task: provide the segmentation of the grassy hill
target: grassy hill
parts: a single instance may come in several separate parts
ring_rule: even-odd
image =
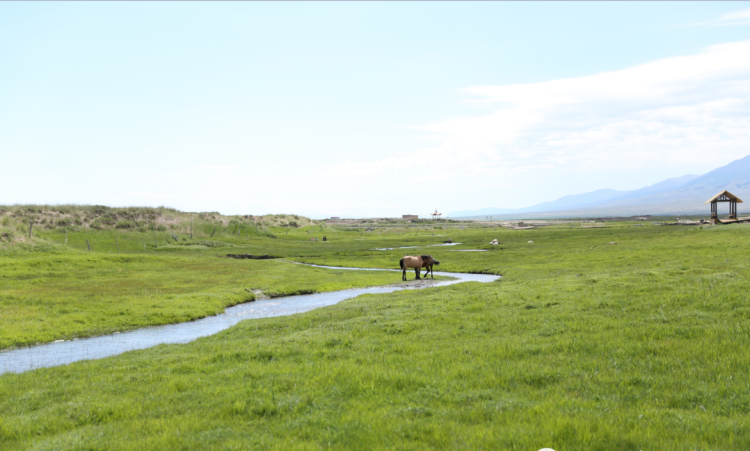
[[[315,221],[296,215],[286,215],[282,214],[259,216],[247,215],[227,216],[214,212],[188,213],[165,207],[131,207],[115,208],[103,206],[61,205],[54,206],[43,205],[16,205],[12,206],[0,206],[0,245],[21,242],[30,242],[39,237],[53,241],[51,232],[56,232],[63,241],[65,232],[80,233],[111,230],[134,232],[142,234],[155,231],[183,235],[193,233],[194,237],[222,236],[228,233],[248,233],[269,235],[268,227],[295,228],[314,225]]]

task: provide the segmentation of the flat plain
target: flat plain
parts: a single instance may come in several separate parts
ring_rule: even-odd
[[[303,266],[292,262],[366,268],[396,268],[402,255],[429,253],[441,261],[440,271],[503,274],[498,283],[473,283],[361,297],[302,314],[247,321],[218,334],[181,345],[163,345],[110,358],[0,376],[0,446],[4,449],[417,449],[694,450],[742,450],[750,448],[750,304],[748,300],[748,226],[636,226],[628,221],[594,229],[563,225],[524,230],[474,226],[453,229],[449,223],[421,224],[419,228],[382,228],[370,232],[309,223],[293,227],[247,221],[245,235],[219,231],[208,220],[194,224],[194,238],[188,238],[184,219],[169,230],[69,229],[67,245],[58,226],[39,229],[27,240],[4,245],[0,256],[0,344],[5,348],[197,318],[250,299],[253,289],[276,295],[400,283],[399,273],[353,272]],[[236,260],[223,257],[228,253],[278,256],[273,260]],[[436,246],[449,238],[461,245]],[[487,252],[455,252],[462,249],[483,249]],[[494,249],[488,243],[496,237],[501,244]],[[411,249],[372,250],[405,246]]]

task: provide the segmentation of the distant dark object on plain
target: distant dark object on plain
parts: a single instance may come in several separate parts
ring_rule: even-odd
[[[255,260],[272,259],[281,258],[281,257],[266,255],[267,254],[262,255],[244,254],[227,254],[226,256],[227,258],[242,259],[257,259]]]

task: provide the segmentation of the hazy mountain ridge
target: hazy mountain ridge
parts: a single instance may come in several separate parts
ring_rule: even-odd
[[[538,204],[520,209],[487,208],[471,211],[459,211],[451,213],[448,217],[483,217],[491,215],[499,219],[580,216],[584,217],[599,216],[625,216],[641,214],[699,214],[708,213],[709,209],[702,203],[725,188],[741,198],[747,198],[750,202],[750,155],[699,176],[695,174],[672,178],[637,190],[625,191],[602,189],[586,193],[565,196],[553,201]],[[741,204],[738,208],[740,212],[744,211]]]

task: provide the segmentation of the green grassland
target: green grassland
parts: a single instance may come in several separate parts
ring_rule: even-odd
[[[65,339],[78,338],[128,330],[146,326],[182,322],[220,313],[228,306],[255,300],[257,290],[270,297],[340,290],[348,288],[399,283],[393,275],[381,272],[361,272],[333,271],[275,260],[238,260],[215,257],[202,258],[160,255],[104,255],[72,253],[53,256],[28,256],[24,258],[0,259],[0,349]]]
[[[208,236],[214,229],[208,221],[191,240],[182,228],[158,247],[143,241],[154,231],[82,228],[68,233],[68,246],[62,245],[58,228],[42,229],[29,240],[9,242],[0,255],[0,292],[37,299],[26,320],[38,319],[57,298],[51,286],[59,283],[71,297],[76,290],[96,296],[100,288],[139,296],[137,285],[158,284],[159,296],[193,297],[193,293],[220,293],[228,299],[245,288],[262,287],[282,293],[305,289],[338,289],[327,285],[348,273],[272,260],[252,261],[218,258],[227,253],[271,254],[291,261],[369,268],[394,268],[401,255],[429,253],[441,261],[440,270],[503,274],[501,281],[363,296],[304,314],[247,321],[218,334],[183,345],[164,345],[105,359],[0,376],[0,449],[396,449],[641,450],[742,450],[750,448],[750,375],[749,226],[638,226],[622,222],[591,230],[565,225],[526,230],[477,227],[363,230],[347,230],[316,223],[293,227],[270,224],[253,234]],[[399,273],[375,273],[346,284],[399,282]],[[196,301],[187,301],[168,314],[181,321]],[[455,252],[461,249],[488,249],[493,237],[503,244],[486,252]],[[308,285],[299,281],[301,271],[315,270]],[[462,245],[432,248],[449,237]],[[0,331],[8,324],[4,305],[0,311]],[[372,248],[419,246],[414,249],[376,251]],[[96,319],[94,310],[76,313],[82,318]],[[88,253],[84,237],[98,244]],[[72,265],[61,275],[59,261]],[[330,242],[310,242],[324,234]]]
[[[334,271],[277,260],[237,260],[225,258],[227,254],[247,253],[293,255],[300,246],[309,248],[306,255],[315,253],[314,246],[328,243],[308,241],[306,231],[326,229],[324,223],[314,228],[308,219],[290,215],[282,215],[250,221],[243,217],[222,217],[218,215],[191,215],[165,209],[121,209],[69,207],[20,209],[2,216],[9,229],[26,231],[32,214],[36,218],[31,237],[13,242],[6,240],[0,251],[0,349],[123,331],[146,326],[182,322],[222,312],[225,307],[254,300],[258,290],[270,297],[339,290],[349,288],[402,283],[396,275],[379,272],[356,272]],[[152,231],[116,227],[124,221],[139,221],[138,217],[152,221]],[[298,225],[308,223],[307,230],[289,226],[286,221],[298,221]],[[161,232],[155,224],[170,224]],[[273,238],[273,229],[284,239]],[[189,238],[191,218],[193,238]],[[293,231],[291,239],[285,232]]]

